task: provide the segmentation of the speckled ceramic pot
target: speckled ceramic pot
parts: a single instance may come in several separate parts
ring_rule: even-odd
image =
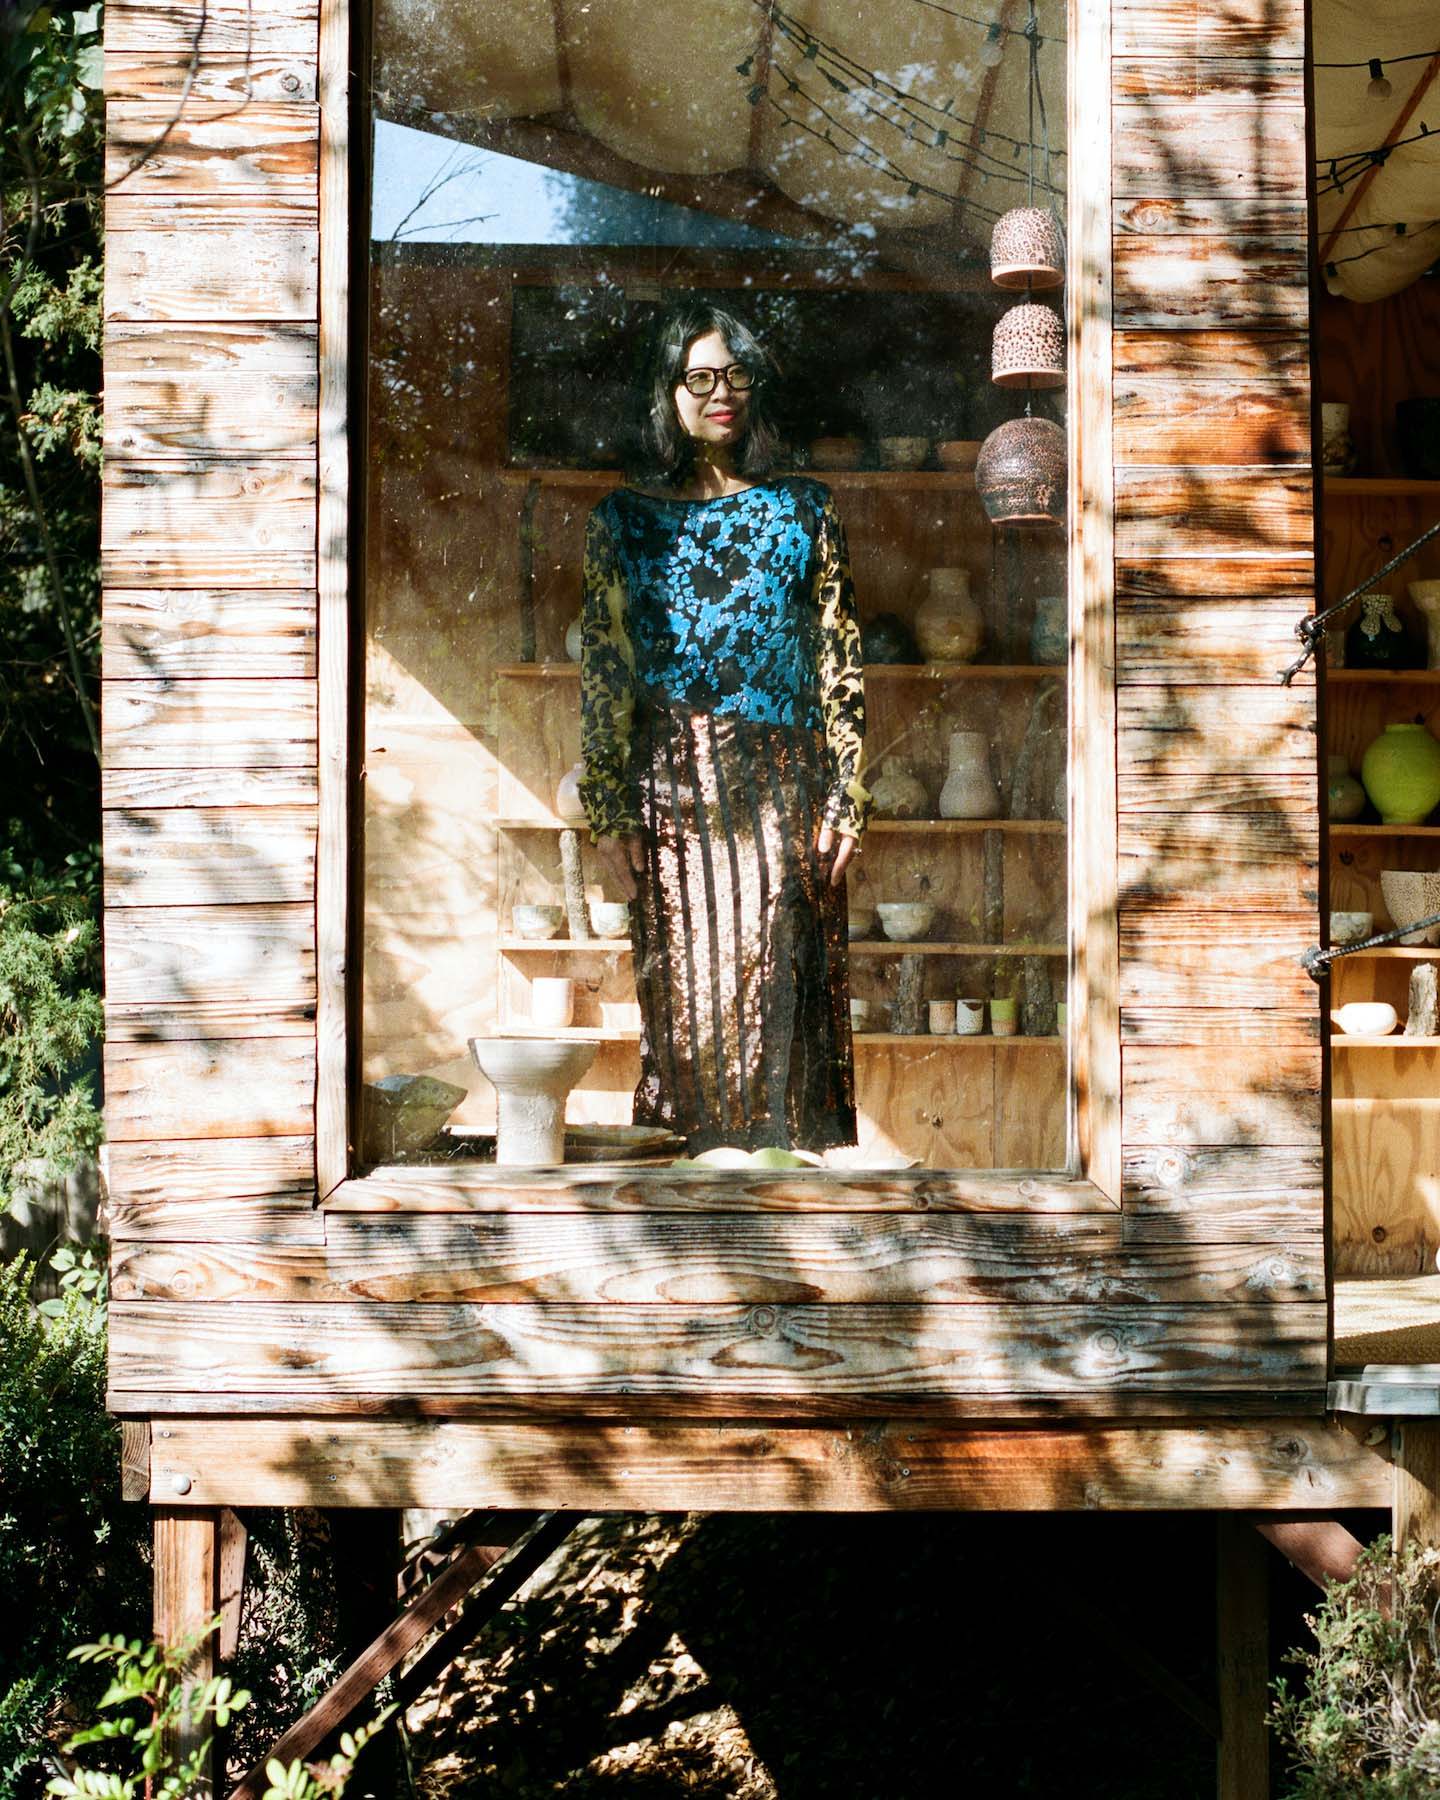
[[[1361,764],[1361,781],[1386,825],[1421,823],[1440,802],[1440,745],[1423,724],[1403,722],[1389,724],[1367,749]]]
[[[995,523],[1064,522],[1066,503],[1066,434],[1060,425],[1045,418],[1019,418],[999,426],[984,440],[976,466],[976,487],[989,518]]]
[[[1036,389],[1058,388],[1065,383],[1065,330],[1060,316],[1051,306],[1039,303],[1027,303],[1010,308],[995,325],[992,341],[992,380],[997,386]]]
[[[993,283],[1002,289],[1049,288],[1062,285],[1064,280],[1065,250],[1062,228],[1054,213],[1047,208],[1014,208],[1004,213],[996,223],[991,239],[991,274]]]

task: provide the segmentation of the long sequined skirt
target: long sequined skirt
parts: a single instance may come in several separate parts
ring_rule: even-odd
[[[631,763],[639,788],[647,864],[631,914],[635,973],[641,1016],[641,1075],[635,1098],[635,1122],[663,1125],[686,1137],[692,1153],[720,1145],[821,1149],[856,1141],[853,1060],[848,1002],[847,915],[844,887],[830,887],[813,851],[828,779],[822,734],[652,703],[636,711]]]

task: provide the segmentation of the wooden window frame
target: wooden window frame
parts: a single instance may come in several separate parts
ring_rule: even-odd
[[[1092,171],[1095,186],[1068,192],[1068,576],[1071,630],[1069,706],[1067,1167],[1062,1171],[816,1172],[803,1178],[810,1199],[838,1205],[910,1204],[985,1211],[1110,1212],[1120,1207],[1121,1161],[1112,407],[1110,0],[1068,0],[1067,167]],[[351,117],[367,120],[356,72],[368,67],[368,48],[353,30],[362,0],[321,0],[319,50],[320,160],[318,604],[319,792],[316,888],[317,976],[316,1175],[320,1205],[342,1211],[505,1209],[508,1198],[564,1204],[566,1192],[605,1181],[594,1169],[517,1170],[396,1165],[355,1176],[352,1132],[360,1002],[356,907],[360,874],[354,854],[361,803],[356,750],[364,619],[360,534],[351,517],[349,473],[365,428],[353,352],[364,340],[350,311],[352,294],[363,294],[352,249],[353,197],[366,186],[351,180]],[[755,1178],[724,1172],[667,1172],[625,1171],[622,1186],[695,1209],[717,1206]]]

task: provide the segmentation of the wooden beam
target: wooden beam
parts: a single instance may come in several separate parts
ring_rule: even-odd
[[[219,1513],[217,1563],[217,1597],[220,1625],[218,1640],[218,1658],[221,1663],[228,1663],[236,1655],[243,1606],[244,1586],[248,1547],[248,1530],[240,1515],[233,1508],[225,1507]]]
[[[1339,235],[1344,230],[1379,173],[1384,162],[1374,161],[1362,174],[1344,207],[1329,231],[1318,253],[1317,261],[1322,270]],[[1435,53],[1422,71],[1413,90],[1387,132],[1382,148],[1389,148],[1402,137],[1406,126],[1440,71],[1440,52]]]
[[[1426,1546],[1440,1546],[1440,1421],[1415,1419],[1396,1425],[1394,1432],[1394,1484],[1392,1504],[1392,1537],[1397,1547],[1410,1538]]]
[[[153,1626],[156,1642],[173,1647],[203,1632],[217,1609],[219,1513],[214,1508],[187,1506],[156,1512],[153,1541]],[[187,1668],[190,1681],[201,1684],[215,1674],[215,1646],[213,1634],[201,1640]],[[206,1735],[207,1727],[186,1722],[176,1731],[175,1752],[187,1756]],[[192,1791],[197,1800],[210,1800],[214,1784],[213,1757],[207,1757],[199,1786]]]
[[[1269,1742],[1266,1721],[1268,1698],[1268,1574],[1264,1541],[1241,1516],[1221,1514],[1217,1519],[1217,1655],[1220,1732],[1217,1766],[1217,1800],[1269,1800]]]
[[[953,1429],[885,1420],[821,1427],[515,1421],[359,1419],[173,1418],[156,1423],[153,1498],[165,1504],[178,1477],[208,1504],[520,1508],[542,1506],[586,1511],[1020,1511],[1230,1509],[1332,1514],[1346,1507],[1390,1505],[1392,1473],[1386,1460],[1332,1422],[1288,1416],[1254,1423]]]
[[[1257,1532],[1323,1592],[1333,1583],[1348,1580],[1353,1575],[1356,1561],[1363,1547],[1358,1539],[1336,1519],[1315,1518],[1275,1519],[1258,1516],[1251,1520]]]
[[[575,1518],[549,1512],[496,1562],[487,1546],[473,1544],[464,1549],[438,1578],[355,1659],[320,1700],[283,1734],[273,1748],[252,1767],[230,1793],[229,1800],[258,1800],[266,1785],[265,1766],[272,1758],[284,1764],[309,1757],[330,1733],[339,1729],[373,1690],[443,1619],[478,1583],[487,1582],[486,1601],[495,1596],[489,1617],[527,1580],[570,1531]],[[478,1618],[470,1634],[479,1628]]]
[[[128,1501],[142,1501],[148,1499],[150,1483],[151,1428],[148,1419],[126,1419],[121,1422],[120,1460],[121,1464],[121,1499]]]

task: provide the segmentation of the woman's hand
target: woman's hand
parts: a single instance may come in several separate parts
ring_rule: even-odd
[[[820,826],[816,843],[817,854],[823,865],[833,857],[829,873],[830,886],[839,886],[843,880],[846,868],[859,849],[859,840],[852,836],[836,832],[827,822]]]
[[[595,847],[605,868],[612,876],[628,900],[635,900],[639,890],[637,876],[644,871],[644,847],[641,833],[632,833],[625,837],[612,835],[597,837]]]

